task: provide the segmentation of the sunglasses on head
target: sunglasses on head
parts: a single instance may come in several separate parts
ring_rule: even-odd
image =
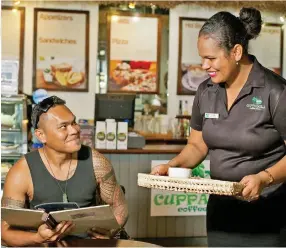
[[[65,101],[61,99],[56,96],[52,96],[52,97],[47,98],[40,102],[39,105],[40,109],[44,112],[47,112],[52,106],[57,105],[65,104],[66,103]]]
[[[36,129],[41,115],[41,114],[46,113],[49,109],[55,105],[62,105],[66,103],[65,101],[61,99],[56,96],[52,96],[52,97],[47,98],[42,101],[36,105],[39,110],[38,115],[37,114],[36,120],[34,124],[34,126]]]

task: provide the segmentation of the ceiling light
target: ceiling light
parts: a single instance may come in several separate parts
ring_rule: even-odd
[[[280,20],[281,22],[285,22],[285,18],[282,16],[280,16]]]
[[[129,3],[128,7],[131,9],[135,9],[135,2],[130,2],[132,3]]]
[[[18,11],[17,8],[13,8],[12,11],[12,12],[16,13]]]
[[[112,21],[118,21],[119,17],[115,15],[111,17]]]
[[[15,0],[14,5],[19,5],[20,3],[20,1],[16,1]]]

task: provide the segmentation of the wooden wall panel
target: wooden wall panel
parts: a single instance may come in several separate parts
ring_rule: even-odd
[[[137,226],[137,237],[148,237],[147,232],[147,227],[148,223],[147,221],[148,215],[150,215],[148,212],[148,207],[150,199],[150,190],[146,188],[140,187],[139,188],[136,182],[136,185],[130,185],[130,187],[134,187],[138,187],[138,191],[139,201],[139,210]],[[149,164],[149,155],[147,154],[139,154],[139,172],[142,173],[146,173],[150,172],[150,170],[147,165]]]
[[[137,155],[130,155],[130,168],[129,166],[130,175],[128,188],[129,194],[129,199],[132,199],[128,201],[129,212],[128,227],[128,232],[131,237],[137,237],[138,230],[137,225],[138,221],[138,217],[140,209],[140,197],[138,193],[137,179],[137,175],[139,170],[139,156]]]
[[[206,221],[205,216],[181,217],[150,217],[150,196],[151,194],[150,189],[143,188],[137,186],[137,173],[149,173],[151,169],[151,160],[170,160],[177,154],[104,154],[105,157],[110,160],[114,168],[118,182],[126,188],[126,198],[128,202],[129,214],[129,218],[125,228],[132,238],[183,237],[195,237],[206,236]]]

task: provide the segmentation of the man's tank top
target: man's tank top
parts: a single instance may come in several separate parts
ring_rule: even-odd
[[[83,145],[78,153],[78,163],[75,171],[73,175],[67,182],[67,187],[66,191],[69,202],[75,202],[81,207],[87,207],[95,204],[96,196],[96,188],[97,184],[93,169],[92,154],[91,148]],[[25,157],[29,167],[32,179],[33,185],[33,198],[30,203],[30,208],[33,209],[36,205],[44,203],[59,202],[63,202],[63,193],[59,187],[58,182],[65,193],[66,181],[60,181],[54,178],[49,172],[43,162],[41,158],[38,150],[25,154]]]

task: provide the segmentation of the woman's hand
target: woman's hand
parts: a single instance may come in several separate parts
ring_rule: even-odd
[[[259,172],[261,173],[246,176],[239,182],[244,185],[245,185],[245,187],[242,192],[242,198],[250,202],[250,201],[254,201],[258,199],[262,191],[266,186],[267,188],[268,181],[267,174],[264,172]]]
[[[150,174],[153,175],[159,175],[164,176],[168,175],[168,170],[170,166],[169,164],[160,164],[162,165],[158,165],[154,167],[153,167]]]
[[[38,229],[38,233],[37,231],[36,236],[37,243],[54,242],[59,240],[65,236],[69,234],[69,233],[75,225],[70,221],[61,221],[54,229],[50,229],[46,224],[42,224]]]

